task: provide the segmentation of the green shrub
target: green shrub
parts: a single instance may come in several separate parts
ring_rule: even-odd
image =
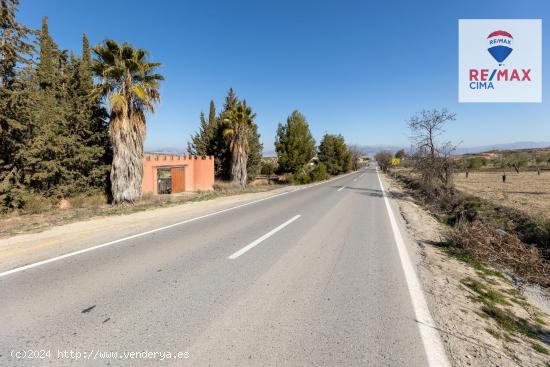
[[[287,175],[287,179],[289,183],[296,184],[306,184],[318,181],[326,180],[326,179],[330,178],[330,174],[327,171],[326,165],[322,163],[317,163],[309,172],[303,171],[295,174],[291,174]]]
[[[506,331],[519,333],[531,338],[537,338],[539,333],[537,329],[526,320],[522,318],[515,316],[511,311],[504,309],[499,308],[492,304],[487,304],[482,307],[482,311],[490,317],[492,318]]]
[[[315,167],[310,173],[310,178],[311,182],[320,181],[328,179],[330,176],[328,173],[326,165],[322,163],[318,163]]]
[[[260,172],[263,175],[273,175],[276,171],[278,167],[277,168],[277,163],[271,160],[267,160],[265,159],[261,161],[261,165]]]
[[[287,180],[293,184],[307,184],[311,182],[311,178],[309,174],[305,172],[299,172],[301,173],[292,174],[288,175]]]

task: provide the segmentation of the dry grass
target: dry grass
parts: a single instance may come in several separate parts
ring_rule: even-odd
[[[265,185],[257,184],[243,189],[230,183],[217,181],[214,186],[214,190],[193,192],[170,195],[162,195],[144,194],[138,204],[115,206],[108,204],[107,199],[104,195],[78,196],[69,199],[70,207],[65,209],[59,209],[53,201],[38,196],[32,199],[30,207],[23,211],[14,211],[7,214],[0,215],[0,238],[23,233],[39,232],[55,226],[102,216],[119,215],[182,204],[186,202],[208,200],[219,197],[248,193],[267,191],[283,187],[285,185]]]
[[[483,261],[496,266],[503,266],[526,281],[538,284],[544,287],[550,287],[550,262],[544,259],[539,249],[534,246],[525,244],[519,240],[517,236],[504,232],[500,232],[494,228],[477,220],[471,223],[463,223],[449,232],[449,239],[450,243],[460,249],[465,250],[467,254],[477,261]]]
[[[543,171],[539,176],[536,172],[530,171],[528,172],[521,172],[520,174],[508,172],[505,184],[502,181],[502,173],[496,172],[470,172],[469,177],[467,179],[464,173],[457,174],[455,177],[455,183],[457,188],[462,191],[485,199],[495,204],[518,209],[530,215],[537,216],[541,216],[548,220],[550,217],[550,171]]]
[[[40,195],[33,194],[29,194],[25,199],[25,207],[26,205],[25,213],[36,214],[44,212],[51,210],[55,207],[55,201],[50,198],[47,198]]]
[[[80,195],[73,197],[69,199],[70,206],[74,208],[98,208],[104,206],[108,204],[108,199],[107,195],[103,194],[97,194],[93,195]]]
[[[427,195],[417,177],[409,170],[395,170],[394,176],[406,184],[411,191],[411,195],[426,207],[440,222],[451,226],[450,234],[447,240],[457,255],[469,258],[479,262],[485,262],[511,272],[517,275],[526,281],[539,284],[545,287],[550,287],[550,221],[544,220],[540,213],[530,215],[528,208],[521,206],[513,206],[508,203],[488,198],[481,193],[470,191],[466,193],[462,190],[442,190],[435,195]],[[471,174],[468,179],[474,180]],[[498,178],[493,174],[492,178]]]
[[[217,180],[213,186],[215,191],[217,191],[225,193],[237,192],[241,191],[241,189],[239,185],[235,183],[228,181],[221,181]]]

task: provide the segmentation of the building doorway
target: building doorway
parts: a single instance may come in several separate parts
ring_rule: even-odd
[[[161,167],[157,168],[157,194],[167,194],[180,193],[185,191],[185,166],[178,166],[176,167]]]
[[[158,168],[157,171],[157,193],[160,194],[171,194],[172,190],[172,182],[171,169],[169,168]]]

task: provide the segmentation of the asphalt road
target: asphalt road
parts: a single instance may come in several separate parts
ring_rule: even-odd
[[[127,365],[156,364],[181,366],[356,366],[428,366],[428,357],[415,316],[413,304],[376,171],[370,168],[338,179],[138,237],[0,277],[0,365]]]

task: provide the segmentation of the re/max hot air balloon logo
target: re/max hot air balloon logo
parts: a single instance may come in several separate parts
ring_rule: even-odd
[[[491,69],[483,68],[469,70],[470,89],[495,89],[495,82],[531,82],[531,68],[515,68],[511,69],[505,68],[505,61],[513,52],[513,45],[514,39],[511,33],[504,30],[497,30],[490,33],[487,37],[487,51],[498,64],[498,68]]]
[[[495,60],[501,65],[506,58],[512,53],[513,49],[513,36],[509,33],[502,30],[492,32],[487,38],[488,40],[488,51]]]

